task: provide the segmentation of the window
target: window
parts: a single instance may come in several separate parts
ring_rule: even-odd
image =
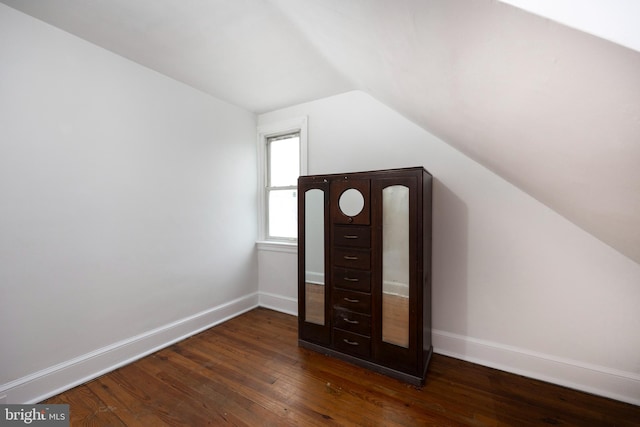
[[[285,122],[259,127],[258,141],[260,192],[260,240],[272,242],[289,243],[297,243],[297,180],[300,175],[306,174],[306,118]]]
[[[267,137],[267,176],[266,195],[267,207],[266,212],[267,216],[266,239],[297,239],[297,179],[300,174],[299,155],[299,132],[278,136]]]

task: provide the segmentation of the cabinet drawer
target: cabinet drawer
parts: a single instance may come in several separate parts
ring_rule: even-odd
[[[347,331],[357,333],[361,335],[371,337],[371,323],[370,316],[349,311],[342,309],[334,309],[334,327]]]
[[[364,314],[371,314],[371,298],[370,294],[358,292],[334,289],[332,292],[333,294],[333,306],[336,308],[341,308]]]
[[[339,246],[370,248],[371,236],[370,227],[366,226],[341,226],[335,225],[333,233],[333,239],[334,245]]]
[[[334,253],[334,257],[333,261],[334,265],[341,267],[361,269],[366,270],[370,269],[370,251],[368,250],[339,247],[335,247],[333,251]]]
[[[357,270],[341,268],[336,268],[333,268],[332,278],[334,286],[340,288],[354,290],[364,292],[370,292],[370,278],[371,274],[370,271],[364,270]]]
[[[371,353],[370,346],[370,338],[357,334],[337,329],[333,329],[334,348],[342,352],[363,357],[369,357]]]

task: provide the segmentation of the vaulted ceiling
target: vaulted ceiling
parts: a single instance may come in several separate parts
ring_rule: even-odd
[[[191,86],[258,113],[357,89],[366,91],[627,256],[640,264],[640,53],[635,49],[617,44],[494,0],[0,0],[8,5]]]

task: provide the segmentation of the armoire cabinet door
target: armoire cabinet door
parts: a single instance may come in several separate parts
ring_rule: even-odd
[[[313,342],[326,345],[330,343],[331,331],[330,291],[329,246],[328,232],[329,228],[329,182],[325,179],[304,179],[300,178],[298,186],[299,197],[298,216],[298,280],[299,332],[300,338]]]
[[[418,353],[419,339],[417,327],[417,267],[416,258],[418,246],[417,208],[421,202],[418,190],[418,176],[397,176],[372,181],[372,223],[379,224],[373,245],[373,262],[381,267],[375,270],[374,282],[378,289],[373,293],[375,310],[374,315],[379,324],[374,336],[374,358],[393,368],[416,373],[418,369]]]

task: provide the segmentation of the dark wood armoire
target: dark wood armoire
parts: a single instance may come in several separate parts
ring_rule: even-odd
[[[431,284],[432,176],[422,167],[326,175],[301,176],[298,181],[298,224],[299,230],[298,267],[299,345],[330,355],[416,385],[422,385],[432,352],[431,331]]]

